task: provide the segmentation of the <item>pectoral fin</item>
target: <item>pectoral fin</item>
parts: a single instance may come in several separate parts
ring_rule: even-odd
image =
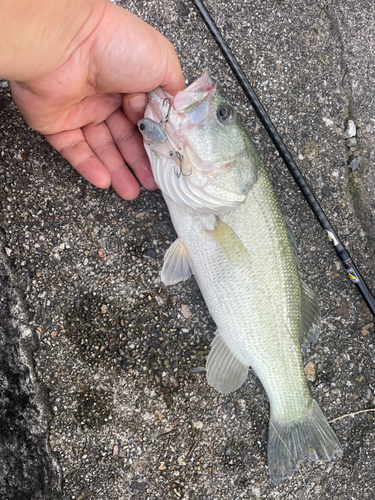
[[[243,262],[243,259],[248,259],[249,257],[247,251],[239,238],[235,232],[224,222],[218,218],[216,227],[212,230],[206,230],[206,233],[210,235],[214,239],[228,259],[229,260],[234,263]]]
[[[178,238],[170,247],[167,251],[164,258],[164,263],[161,274],[161,279],[166,286],[170,285],[178,283],[178,282],[187,280],[192,275],[192,268],[189,254],[185,244]]]
[[[220,392],[225,394],[237,390],[245,382],[248,372],[249,366],[244,364],[226,344],[219,332],[217,332],[213,341],[211,350],[207,360],[206,370],[208,383]]]

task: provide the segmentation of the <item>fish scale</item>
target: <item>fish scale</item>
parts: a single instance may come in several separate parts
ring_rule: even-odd
[[[196,82],[173,98],[159,88],[149,94],[149,104],[144,118],[139,124],[156,182],[163,193],[178,238],[167,252],[161,276],[165,285],[172,285],[194,275],[217,329],[207,361],[207,381],[223,394],[238,389],[245,380],[250,366],[254,369],[269,397],[271,410],[268,445],[268,464],[271,480],[278,485],[304,460],[329,460],[342,455],[340,444],[307,388],[300,349],[316,340],[319,321],[319,308],[315,294],[300,279],[294,240],[282,214],[260,157],[224,92],[204,73]],[[167,123],[164,118],[164,104],[170,98]]]

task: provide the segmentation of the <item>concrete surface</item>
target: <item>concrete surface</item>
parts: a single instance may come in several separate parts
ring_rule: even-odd
[[[5,500],[52,499],[74,500],[183,499],[359,499],[374,498],[374,412],[368,411],[332,422],[345,451],[341,461],[304,465],[278,488],[269,482],[267,469],[268,401],[258,380],[251,372],[243,387],[227,397],[214,392],[205,382],[204,363],[215,328],[194,279],[166,289],[158,278],[164,253],[175,237],[161,193],[143,191],[135,202],[124,202],[111,190],[101,191],[87,184],[38,134],[28,129],[12,103],[6,82],[0,82],[0,165],[2,288],[0,436],[0,497]],[[374,245],[375,136],[374,57],[375,6],[369,1],[247,0],[211,2],[209,8],[323,207],[371,287],[375,292]],[[206,68],[224,86],[242,116],[245,125],[261,151],[283,209],[296,233],[304,275],[321,299],[323,320],[320,338],[303,359],[309,366],[311,392],[329,420],[374,407],[374,320],[345,273],[243,95],[192,5],[187,1],[153,0],[122,4],[161,31],[176,47],[187,81],[191,82]],[[359,128],[356,149],[349,151],[344,142],[345,121],[350,117]],[[352,173],[347,162],[361,155],[364,161]]]

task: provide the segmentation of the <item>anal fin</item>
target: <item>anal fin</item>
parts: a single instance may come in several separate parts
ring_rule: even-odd
[[[208,383],[220,392],[225,394],[237,390],[245,382],[248,372],[249,366],[244,364],[232,351],[225,342],[218,331],[213,341],[211,350],[207,360],[206,370]]]
[[[167,251],[164,258],[164,264],[161,273],[161,280],[166,285],[172,285],[178,283],[178,282],[187,280],[192,274],[192,267],[189,254],[186,246],[181,239],[177,238]]]

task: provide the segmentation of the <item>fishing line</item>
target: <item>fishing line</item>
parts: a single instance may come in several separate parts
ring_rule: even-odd
[[[226,42],[225,42],[214,21],[201,0],[192,0],[208,28],[249,101],[287,167],[289,171],[315,216],[325,232],[341,262],[345,268],[352,283],[354,283],[362,296],[373,316],[375,316],[375,300],[359,271],[353,261],[349,253],[345,248],[341,241],[305,180],[288,150],[266,112]]]

